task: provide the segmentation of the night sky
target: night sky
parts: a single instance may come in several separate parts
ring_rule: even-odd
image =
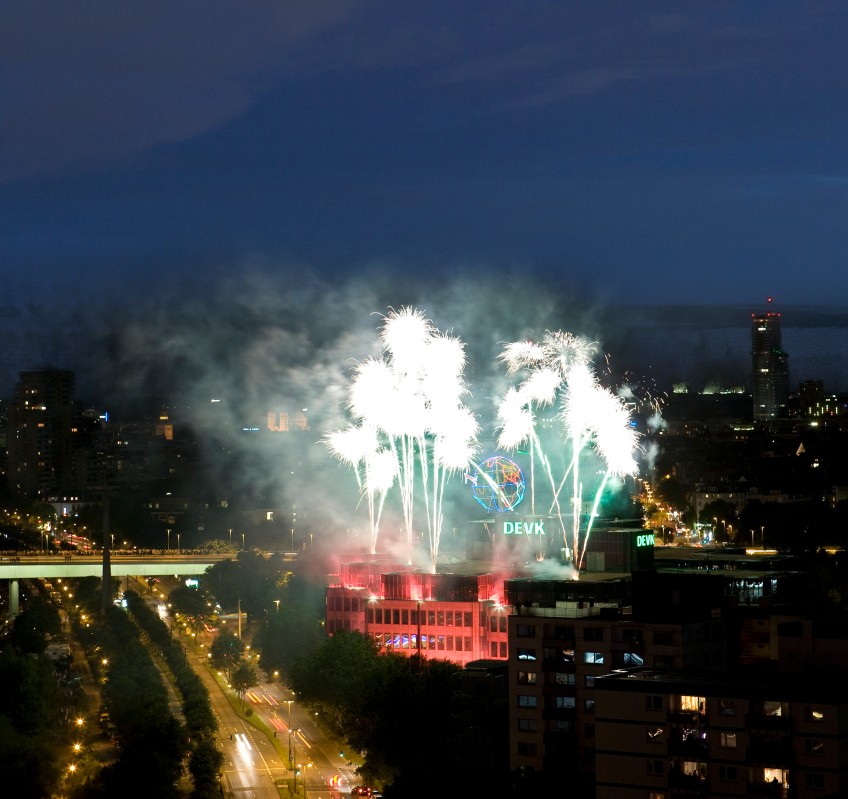
[[[230,342],[254,341],[244,330],[244,309],[260,328],[273,315],[304,318],[304,295],[316,317],[334,317],[336,341],[346,322],[376,329],[368,314],[419,300],[439,324],[471,337],[458,310],[476,300],[515,326],[487,334],[511,337],[540,325],[582,325],[608,349],[628,344],[627,329],[604,329],[611,308],[624,304],[718,305],[736,308],[740,337],[709,354],[716,363],[748,363],[747,319],[773,295],[791,327],[793,307],[848,306],[848,46],[848,5],[842,2],[611,2],[339,2],[91,2],[65,5],[31,0],[4,4],[0,27],[0,263],[5,279],[0,314],[5,339],[0,366],[4,396],[17,371],[48,365],[80,368],[92,340],[112,354],[111,371],[131,362],[129,338],[171,353],[198,318],[224,320],[239,311]],[[843,341],[813,334],[819,362],[793,378],[834,377]],[[299,344],[311,348],[326,332],[323,324]],[[351,346],[348,358],[368,355]]]

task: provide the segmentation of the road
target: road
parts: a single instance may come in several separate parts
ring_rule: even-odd
[[[280,799],[277,783],[284,785],[290,775],[287,766],[267,737],[238,716],[194,647],[188,645],[186,652],[190,663],[208,690],[212,707],[219,724],[218,741],[224,757],[223,776],[223,785],[226,799]]]
[[[359,782],[355,772],[355,767],[346,759],[338,742],[326,736],[311,714],[300,707],[293,692],[278,682],[264,682],[247,693],[246,698],[256,714],[263,718],[269,726],[276,730],[277,736],[286,742],[293,741],[292,750],[300,767],[300,778],[309,799],[335,799],[349,792]],[[338,790],[330,787],[334,777],[338,783]],[[288,701],[294,697],[290,707]]]
[[[295,758],[298,765],[298,795],[313,799],[339,799],[359,783],[354,767],[345,757],[339,744],[325,735],[313,716],[300,707],[293,692],[277,681],[261,683],[246,693],[245,701],[275,734],[283,749]],[[271,739],[238,716],[204,661],[212,637],[203,635],[204,641],[186,646],[189,661],[206,684],[220,726],[219,737],[225,757],[225,787],[234,797],[251,796],[250,791],[270,788],[275,784],[290,786],[293,782],[290,759],[279,755]],[[255,797],[278,796],[277,792],[265,794],[257,792]],[[338,783],[340,789],[330,788],[333,777]],[[257,675],[263,674],[257,666]],[[287,796],[285,788],[280,795]]]

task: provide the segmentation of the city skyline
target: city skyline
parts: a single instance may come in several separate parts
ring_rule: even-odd
[[[47,368],[70,369],[76,373],[79,397],[86,402],[117,405],[142,395],[154,395],[164,401],[207,400],[218,394],[241,404],[251,397],[262,402],[261,415],[286,399],[292,407],[336,405],[353,364],[374,353],[373,334],[382,315],[409,302],[432,314],[443,328],[464,338],[476,367],[488,370],[504,342],[522,338],[539,340],[546,330],[562,329],[593,340],[611,373],[658,394],[684,382],[693,393],[713,388],[753,390],[750,325],[752,316],[766,311],[766,300],[749,306],[593,305],[519,284],[509,294],[483,280],[455,280],[436,287],[407,283],[401,292],[364,278],[331,285],[312,276],[292,292],[278,279],[256,274],[249,279],[235,279],[200,297],[188,294],[144,300],[133,306],[83,313],[74,308],[46,314],[34,306],[22,309],[0,304],[0,328],[5,346],[0,349],[0,396],[9,399],[21,372]],[[848,392],[848,310],[775,305],[781,315],[784,347],[788,355],[790,394],[808,380],[822,380],[826,393]]]

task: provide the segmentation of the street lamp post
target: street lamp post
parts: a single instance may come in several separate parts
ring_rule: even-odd
[[[296,796],[298,792],[297,780],[298,768],[296,756],[296,737],[298,730],[290,730],[291,739],[290,754],[293,764],[294,786],[294,792]]]
[[[177,533],[178,551],[179,552],[181,548],[180,541],[180,535],[181,534]]]
[[[242,551],[246,550],[245,549],[245,533],[242,533]]]
[[[288,706],[288,720],[289,756],[289,768],[293,768],[292,745],[291,713],[291,706],[294,700],[292,698],[287,700],[283,700]]]
[[[167,529],[167,548],[169,552],[170,550],[170,529]]]

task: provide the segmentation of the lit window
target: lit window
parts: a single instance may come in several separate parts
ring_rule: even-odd
[[[591,664],[600,665],[604,664],[605,658],[604,654],[599,652],[584,652],[584,663]]]
[[[681,711],[699,712],[703,712],[704,708],[704,697],[683,695],[680,698],[680,707]]]
[[[720,743],[721,747],[730,748],[736,748],[737,744],[737,734],[734,732],[720,732]]]
[[[681,769],[683,775],[701,780],[706,780],[707,768],[705,763],[693,761],[683,761]]]

